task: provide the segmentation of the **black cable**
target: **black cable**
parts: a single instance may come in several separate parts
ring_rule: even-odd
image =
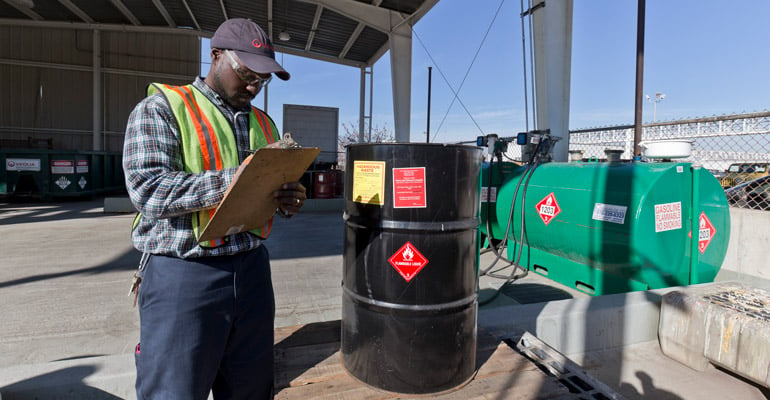
[[[521,208],[520,233],[519,246],[515,263],[508,260],[513,267],[511,273],[507,276],[489,272],[501,257],[499,253],[495,260],[489,267],[482,271],[480,269],[480,276],[486,275],[495,278],[506,280],[495,292],[491,297],[479,302],[479,306],[483,306],[495,300],[505,287],[514,282],[527,276],[529,271],[520,265],[520,261],[524,246],[529,246],[528,239],[526,235],[525,222],[525,206],[526,194],[529,181],[540,161],[540,154],[541,145],[546,142],[547,138],[542,138],[536,146],[532,162],[528,164],[527,168],[520,178],[515,190],[510,212],[505,236],[502,243],[507,243],[508,235],[510,231],[510,225],[512,218],[518,191],[524,177],[526,177],[524,184],[524,190],[522,194]],[[521,275],[516,275],[516,270],[521,268],[523,272]]]
[[[510,231],[514,210],[520,186],[526,176],[525,189],[522,196],[521,213],[521,227],[522,225],[520,240],[523,240],[524,236],[524,214],[525,210],[524,206],[524,202],[526,195],[526,188],[533,172],[538,163],[539,159],[538,155],[542,144],[545,140],[540,140],[536,146],[532,162],[528,163],[525,171],[520,177],[514,192],[513,199],[509,213],[505,234],[501,242],[500,247],[502,248],[507,242]],[[502,256],[495,251],[495,253],[498,257],[496,259],[490,266],[483,270],[480,270],[480,276],[486,275],[499,260]],[[489,211],[487,217],[487,231],[489,236],[491,237],[491,231],[489,223]],[[498,157],[498,161],[502,166],[502,160]],[[506,258],[506,261],[512,263],[512,261]],[[490,175],[490,185],[492,180]],[[520,253],[517,261],[520,259]],[[489,207],[489,202],[486,206]]]
[[[520,176],[514,194],[513,199],[509,213],[508,219],[504,236],[501,240],[500,248],[504,247],[507,243],[511,227],[512,220],[518,192],[522,182],[529,172],[530,170],[531,164],[528,164],[526,169],[524,173]],[[487,275],[489,272],[497,263],[502,257],[502,252],[499,253],[495,250],[496,258],[486,269],[480,270],[480,276]],[[489,225],[489,213],[487,216],[487,222]],[[511,260],[505,260],[511,263]]]
[[[481,49],[487,38],[495,21],[498,16],[503,5],[506,0],[501,0],[501,1],[493,17],[493,18],[489,24],[484,36],[481,41],[463,78],[454,97],[450,103],[444,116],[441,121],[434,137],[435,138],[438,134],[447,116],[453,105],[455,100],[459,100],[459,93],[463,86],[479,54]]]
[[[423,43],[420,38],[416,31],[412,28],[413,35],[418,41],[426,52],[431,61],[438,71],[443,79],[457,99],[457,100],[465,110],[469,117],[483,135],[484,133],[483,131],[475,120],[472,115],[463,102],[459,99],[459,95],[454,89],[451,85],[441,69],[435,61],[432,56]],[[439,124],[439,127],[434,135],[434,141],[441,127]],[[442,123],[443,125],[443,118]]]
[[[525,235],[525,204],[527,187],[537,165],[535,162],[527,169],[522,177],[526,177],[524,184],[524,191],[522,192],[520,230],[520,238],[518,243],[519,247],[517,254],[516,261],[512,261],[513,269],[511,273],[507,276],[494,273],[487,273],[486,275],[494,278],[505,279],[508,281],[514,281],[523,277],[526,276],[528,271],[519,264],[524,245]],[[521,268],[525,273],[521,276],[516,276],[515,273],[518,268]],[[513,209],[515,205],[515,200],[511,208],[511,212],[509,216],[509,222],[513,217]],[[518,187],[517,186],[516,192],[518,191]],[[516,194],[513,196],[517,196],[517,192]]]

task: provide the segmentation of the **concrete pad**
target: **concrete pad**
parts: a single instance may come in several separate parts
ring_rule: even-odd
[[[343,223],[341,211],[321,212],[310,212],[304,211],[289,219],[275,218],[273,230],[265,245],[271,255],[271,267],[276,303],[276,315],[275,326],[279,327],[341,319],[341,281],[342,277]]]
[[[684,400],[719,399],[764,400],[770,396],[770,391],[719,369],[711,368],[702,372],[695,371],[663,355],[657,341],[650,341],[620,347],[570,356],[590,374],[616,390],[627,399]]]
[[[138,317],[127,294],[131,277],[139,259],[139,253],[132,248],[129,238],[132,215],[104,215],[101,200],[94,201],[51,203],[35,203],[27,205],[6,204],[0,213],[0,234],[4,238],[2,256],[0,260],[0,315],[4,316],[0,328],[0,367],[48,362],[65,359],[126,353],[132,350],[138,339]]]
[[[135,376],[133,350],[139,338],[138,313],[127,296],[130,280],[141,255],[130,244],[130,228],[134,213],[109,215],[104,212],[103,199],[92,201],[54,203],[4,204],[0,208],[0,232],[5,238],[0,266],[0,315],[4,316],[0,329],[0,391],[4,399],[132,399]],[[273,235],[264,243],[271,254],[276,300],[276,327],[340,319],[343,221],[341,211],[331,212],[303,212],[290,219],[275,218]]]
[[[103,199],[94,201],[0,205],[0,233],[5,239],[0,260],[0,365],[0,391],[4,400],[17,399],[51,398],[45,388],[58,387],[57,398],[100,399],[133,398],[134,373],[133,349],[138,339],[138,315],[127,295],[129,281],[140,255],[131,247],[129,233],[133,214],[105,214]],[[657,345],[655,330],[649,331],[657,315],[661,293],[654,291],[593,298],[533,274],[501,290],[501,295],[479,309],[479,324],[507,335],[526,329],[593,369],[597,377],[633,398],[664,398],[701,399],[704,392],[713,394],[712,398],[756,398],[757,388],[716,370],[699,375],[671,360],[647,357]],[[276,218],[272,236],[265,244],[271,255],[276,301],[276,327],[340,319],[343,236],[342,210],[312,212],[307,210],[290,219]],[[491,296],[503,282],[485,277],[480,280],[480,296]],[[650,397],[648,394],[673,392],[677,397]],[[733,379],[733,383],[719,390],[720,379]],[[538,295],[552,302],[536,302]],[[623,392],[623,384],[634,389]],[[484,254],[481,266],[490,259]],[[668,370],[673,378],[664,379]]]

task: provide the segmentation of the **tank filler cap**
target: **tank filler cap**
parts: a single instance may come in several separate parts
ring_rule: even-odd
[[[693,142],[692,140],[657,140],[655,141],[643,141],[638,143],[644,156],[649,159],[670,159],[691,157],[692,151],[691,147]]]
[[[622,161],[621,160],[621,156],[625,150],[613,149],[608,148],[604,150],[605,153],[607,158],[607,162],[613,163]]]

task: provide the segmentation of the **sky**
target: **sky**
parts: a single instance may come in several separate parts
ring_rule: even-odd
[[[431,142],[451,143],[473,141],[477,136],[495,133],[501,136],[514,136],[525,129],[524,67],[522,49],[521,0],[440,0],[413,28],[412,59],[411,142],[426,141],[428,94],[428,67],[432,67],[430,131]],[[646,0],[646,13],[643,93],[655,98],[655,93],[665,93],[665,98],[657,103],[644,101],[643,122],[661,121],[768,110],[770,106],[770,53],[766,47],[770,40],[770,0],[742,0],[735,2],[712,0]],[[573,13],[569,128],[573,129],[634,124],[637,0],[574,0]],[[340,136],[344,134],[343,123],[358,128],[360,69],[277,53],[276,58],[293,77],[286,82],[274,79],[269,89],[268,112],[281,128],[283,103],[339,108]],[[373,65],[373,126],[393,130],[393,111],[388,52]],[[263,109],[263,97],[260,93],[253,103]],[[458,95],[464,107],[452,98],[465,78]],[[208,42],[204,39],[202,55],[208,56]],[[205,76],[208,66],[205,58],[202,69]]]

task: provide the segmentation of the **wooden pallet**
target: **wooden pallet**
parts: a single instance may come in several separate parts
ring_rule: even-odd
[[[406,396],[379,390],[365,384],[352,377],[343,366],[340,353],[340,320],[275,329],[275,371],[276,399],[327,399],[331,400],[388,399],[411,397],[466,400],[477,399],[562,399],[571,398],[569,391],[553,377],[540,370],[536,365],[490,333],[479,331],[477,356],[477,373],[466,385],[453,391],[431,396]]]

